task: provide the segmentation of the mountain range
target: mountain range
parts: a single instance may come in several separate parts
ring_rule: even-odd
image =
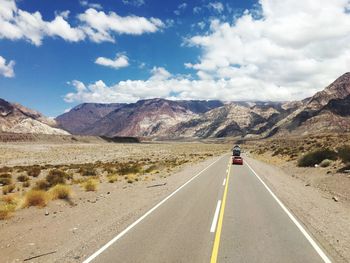
[[[67,134],[105,136],[111,137],[118,136],[149,137],[170,139],[175,138],[198,138],[238,136],[258,137],[283,136],[290,134],[302,135],[321,132],[343,132],[350,131],[350,73],[345,73],[323,90],[311,97],[300,101],[284,102],[223,102],[215,100],[210,101],[198,100],[186,100],[175,101],[159,98],[143,100],[128,104],[122,103],[103,104],[97,103],[84,103],[59,116],[54,120],[46,118],[38,112],[30,110],[18,104],[12,104],[0,99],[0,131],[32,133]]]

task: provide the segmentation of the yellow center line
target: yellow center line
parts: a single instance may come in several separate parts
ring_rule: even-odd
[[[217,228],[212,252],[211,259],[210,263],[216,263],[217,261],[218,253],[220,242],[221,233],[225,207],[226,203],[227,194],[229,181],[231,166],[231,160],[229,163],[229,167],[226,182],[226,184],[223,196],[221,209],[220,212]]]

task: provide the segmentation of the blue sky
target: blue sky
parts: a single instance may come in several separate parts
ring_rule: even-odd
[[[0,97],[38,110],[49,116],[55,116],[82,102],[132,102],[142,98],[161,97],[176,99],[266,100],[287,100],[303,98],[322,88],[332,80],[349,69],[350,62],[349,39],[349,0],[325,0],[328,20],[317,16],[325,10],[308,0],[300,6],[293,1],[264,0],[216,1],[201,0],[191,1],[120,0],[90,1],[0,0]],[[315,29],[319,29],[321,24],[325,32],[314,34]],[[306,20],[300,26],[300,17]],[[329,44],[337,46],[337,52]]]

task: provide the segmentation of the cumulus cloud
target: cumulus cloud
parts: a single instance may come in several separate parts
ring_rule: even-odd
[[[309,96],[329,83],[350,68],[350,15],[346,10],[349,0],[325,0],[316,2],[312,0],[307,0],[300,2],[292,0],[261,0],[260,18],[256,18],[256,9],[253,13],[247,11],[232,23],[221,22],[217,20],[212,20],[210,31],[204,35],[198,35],[189,39],[188,44],[201,48],[202,54],[197,64],[188,63],[184,65],[195,70],[200,78],[222,79],[235,82],[231,89],[233,93],[242,88],[240,85],[245,84],[245,92],[256,91],[252,98],[258,99],[263,98],[265,93],[282,95],[276,99],[299,99]]]
[[[105,41],[114,42],[114,38],[116,34],[126,34],[139,35],[145,33],[152,33],[157,31],[164,27],[164,23],[160,20],[156,18],[147,18],[135,16],[129,16],[123,17],[113,12],[107,14],[102,11],[96,11],[101,7],[90,3],[86,1],[80,1],[82,5],[91,6],[85,12],[78,15],[79,24],[75,27],[72,27],[67,20],[69,15],[69,11],[65,11],[55,15],[55,18],[51,21],[45,21],[42,17],[41,13],[37,11],[32,13],[19,9],[16,4],[15,0],[0,0],[0,39],[3,38],[14,40],[24,39],[37,46],[41,45],[44,37],[60,37],[66,41],[77,42],[88,38],[97,43]],[[92,5],[96,8],[91,8]]]
[[[12,60],[7,63],[6,64],[6,59],[1,56],[0,57],[0,75],[1,75],[7,78],[11,78],[15,76],[14,69],[15,62]]]
[[[84,24],[82,28],[85,32],[92,40],[96,42],[109,41],[114,42],[113,33],[118,34],[126,34],[139,35],[145,33],[152,33],[157,31],[161,28],[164,27],[164,23],[160,20],[156,18],[152,18],[148,19],[143,17],[134,16],[130,16],[122,17],[114,12],[106,13],[102,11],[98,11],[94,9],[90,8],[82,14],[78,15],[79,20]]]
[[[193,80],[188,76],[180,76],[171,74],[165,69],[161,67],[154,67],[151,72],[151,76],[146,80],[130,80],[122,81],[110,86],[106,85],[102,80],[86,85],[82,82],[76,80],[71,83],[76,92],[67,93],[65,97],[65,102],[98,102],[102,103],[123,102],[129,103],[134,102],[140,99],[145,99],[158,97],[172,99],[181,99],[185,100],[192,99],[217,99],[225,101],[236,100],[249,100],[256,97],[256,91],[252,90],[247,90],[246,87],[252,84],[252,79],[237,78],[226,80],[222,79],[218,80],[208,79]],[[264,93],[262,100],[273,100],[288,95],[286,89],[283,88],[276,92],[269,91]],[[172,96],[176,93],[176,97]],[[267,87],[260,87],[263,89]]]
[[[100,65],[110,67],[116,69],[117,69],[129,66],[128,58],[126,55],[122,54],[117,54],[115,58],[113,59],[111,59],[103,57],[98,57],[95,61],[95,63]]]

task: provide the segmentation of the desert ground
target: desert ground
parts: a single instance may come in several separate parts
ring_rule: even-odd
[[[86,140],[73,143],[69,141],[46,142],[13,142],[0,144],[0,171],[2,183],[0,197],[0,248],[3,253],[0,262],[80,262],[133,222],[161,200],[211,163],[225,154],[229,156],[232,142],[150,142],[135,144],[108,143],[98,140]],[[298,167],[299,159],[318,148],[329,148],[336,149],[348,143],[348,135],[324,135],[242,142],[243,156],[262,177],[271,188],[323,246],[336,262],[350,262],[350,180],[347,168],[348,164],[339,159],[330,160],[326,166]]]
[[[230,144],[165,142],[157,143],[125,144],[105,143],[93,141],[89,143],[4,143],[0,145],[0,164],[2,183],[0,209],[0,246],[2,253],[1,262],[14,262],[26,260],[30,262],[79,262],[90,253],[109,240],[113,234],[120,231],[151,207],[154,203],[173,191],[218,156],[229,153]]]

